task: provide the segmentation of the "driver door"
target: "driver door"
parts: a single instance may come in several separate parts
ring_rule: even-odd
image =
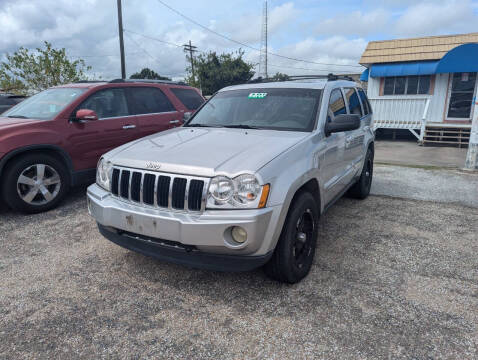
[[[67,138],[74,163],[76,169],[91,169],[95,168],[99,159],[102,155],[110,150],[135,139],[138,137],[137,122],[136,118],[130,114],[124,88],[109,88],[95,92],[76,108],[73,115],[80,109],[87,109],[95,111],[98,116],[98,120],[84,123],[71,122],[70,125],[72,129],[68,138]]]

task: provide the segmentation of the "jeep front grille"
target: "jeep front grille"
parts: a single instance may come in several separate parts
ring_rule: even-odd
[[[111,191],[113,195],[125,200],[154,207],[174,209],[179,210],[200,211],[204,210],[206,197],[207,185],[207,179],[180,175],[151,172],[140,170],[114,167],[112,173],[112,178]]]

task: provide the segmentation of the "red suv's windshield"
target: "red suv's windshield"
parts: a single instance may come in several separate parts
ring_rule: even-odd
[[[23,101],[4,113],[2,116],[14,118],[29,118],[45,120],[51,120],[70,103],[87,90],[84,88],[53,88],[41,92]]]

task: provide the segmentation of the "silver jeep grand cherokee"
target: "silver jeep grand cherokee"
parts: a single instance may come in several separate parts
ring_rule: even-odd
[[[188,266],[213,270],[244,271],[264,265],[268,275],[282,282],[296,283],[308,274],[314,257],[320,215],[346,192],[354,197],[363,199],[369,194],[372,178],[374,152],[371,109],[365,94],[354,82],[331,76],[327,79],[302,79],[295,81],[258,83],[227,87],[215,94],[184,126],[157,134],[126,144],[105,154],[98,164],[96,183],[88,188],[88,206],[90,214],[97,220],[100,233],[116,244],[137,252]]]

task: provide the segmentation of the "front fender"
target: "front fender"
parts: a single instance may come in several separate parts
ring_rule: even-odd
[[[273,237],[273,246],[275,246],[279,237],[291,203],[294,196],[301,187],[312,179],[316,180],[318,185],[320,202],[320,212],[322,212],[324,207],[323,200],[323,190],[319,180],[319,170],[314,161],[314,148],[316,145],[310,141],[306,141],[296,145],[262,168],[259,173],[265,183],[271,183],[271,190],[268,201],[267,206],[281,206],[281,210]],[[302,157],[297,155],[302,153]]]

